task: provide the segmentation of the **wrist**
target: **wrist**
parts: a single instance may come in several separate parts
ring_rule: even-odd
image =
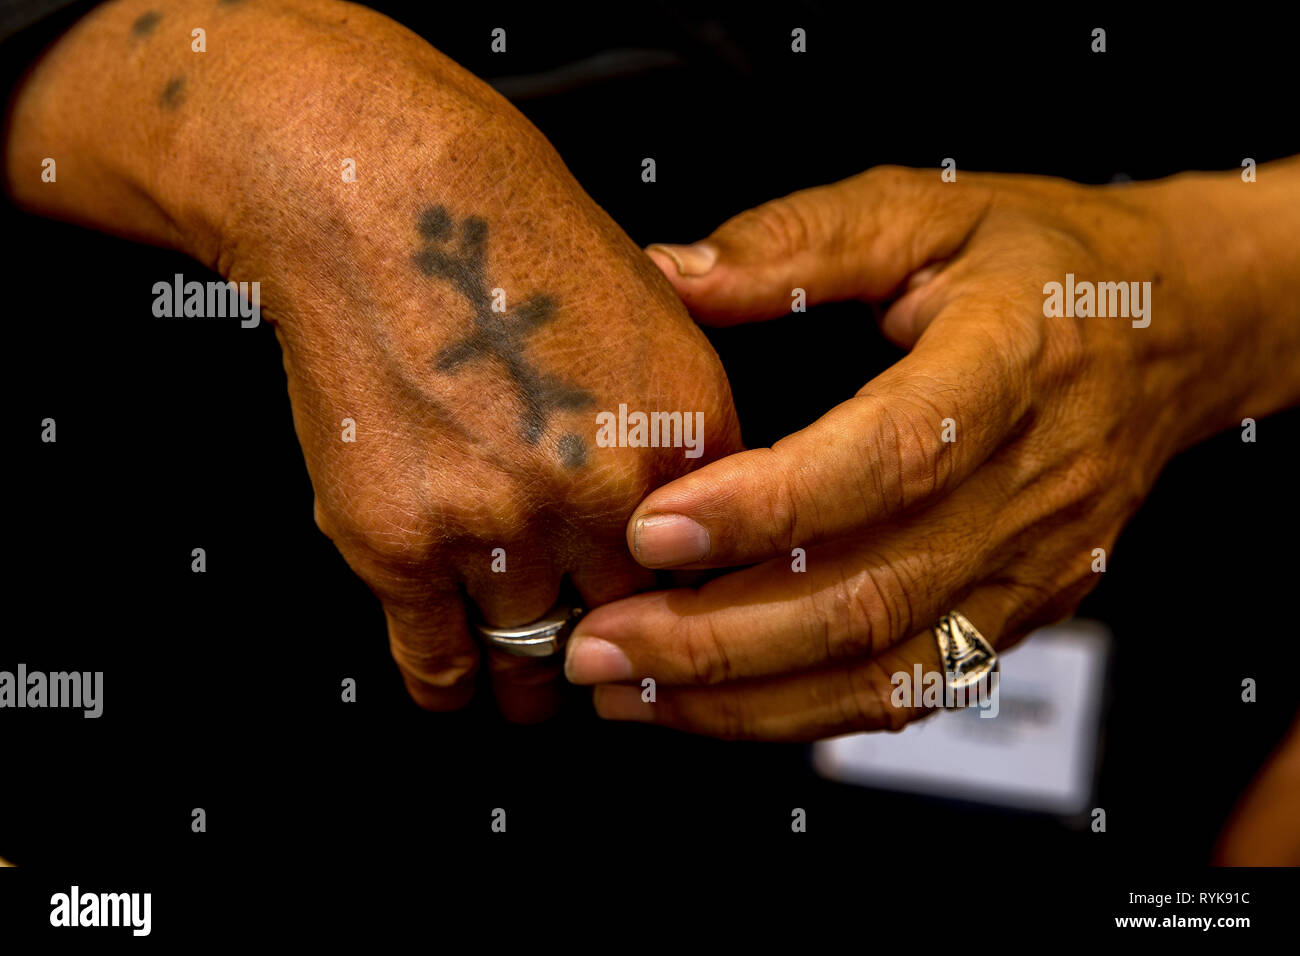
[[[1158,223],[1157,260],[1164,290],[1155,299],[1168,319],[1158,330],[1154,321],[1149,354],[1183,365],[1182,385],[1173,399],[1179,404],[1180,448],[1250,417],[1261,417],[1300,400],[1300,326],[1295,275],[1300,275],[1300,204],[1295,200],[1297,163],[1261,167],[1260,174],[1273,182],[1243,182],[1240,173],[1186,173],[1148,185],[1139,197]]]
[[[322,254],[331,251],[330,243],[376,207],[415,193],[422,183],[447,183],[452,175],[472,179],[472,170],[448,168],[448,149],[474,135],[473,121],[484,127],[485,102],[505,113],[514,111],[489,88],[395,22],[368,9],[332,0],[282,0],[241,22],[241,34],[227,38],[234,51],[190,95],[188,124],[176,139],[174,153],[157,171],[155,194],[185,236],[186,251],[225,275],[242,263],[265,272],[281,272],[286,237],[304,239],[314,233]]]
[[[217,5],[207,0],[117,0],[92,9],[47,51],[15,93],[6,146],[7,185],[15,201],[32,211],[182,250],[217,269],[225,246],[257,232],[286,191],[318,189],[328,173],[340,178],[339,156],[369,161],[372,175],[410,144],[393,135],[391,111],[371,116],[372,99],[406,100],[409,114],[420,114],[426,136],[431,125],[452,137],[458,121],[495,94],[400,25],[370,10],[337,0],[281,0],[251,5]],[[206,49],[193,50],[190,32],[195,25],[206,28]],[[56,160],[58,179],[43,176],[46,157]]]

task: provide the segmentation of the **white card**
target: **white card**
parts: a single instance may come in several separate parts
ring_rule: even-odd
[[[909,725],[899,733],[862,733],[820,742],[814,746],[814,763],[820,775],[842,782],[1067,815],[1085,812],[1092,794],[1109,632],[1099,621],[1074,620],[1039,630],[1001,656],[995,716],[981,716],[978,707],[942,712]]]

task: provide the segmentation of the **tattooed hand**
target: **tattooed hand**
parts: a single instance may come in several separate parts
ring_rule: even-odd
[[[554,602],[565,574],[591,606],[650,587],[654,577],[627,556],[622,529],[637,502],[655,487],[740,446],[726,379],[714,353],[653,264],[580,189],[543,137],[501,98],[398,25],[366,9],[323,0],[239,4],[122,0],[95,9],[46,55],[18,95],[7,153],[9,185],[17,200],[39,211],[185,250],[230,279],[261,282],[263,310],[281,340],[296,426],[316,494],[316,521],[384,604],[392,650],[415,700],[432,710],[460,707],[472,694],[481,655],[466,626],[467,601],[497,626],[538,619]],[[639,410],[703,415],[704,457],[688,458],[681,447],[609,447],[597,442],[596,415],[622,406]],[[532,721],[553,710],[559,665],[490,655],[491,675],[507,717]],[[40,159],[61,156],[58,189],[41,188]],[[200,22],[207,30],[207,53],[192,55],[189,30]]]

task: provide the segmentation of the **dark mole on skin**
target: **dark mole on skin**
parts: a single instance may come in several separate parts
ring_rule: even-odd
[[[163,90],[160,96],[160,103],[163,108],[174,109],[178,107],[183,97],[184,77],[176,77],[171,80]]]
[[[162,13],[155,11],[150,11],[143,14],[134,21],[131,30],[132,34],[137,37],[143,37],[149,35],[156,27],[162,18]]]
[[[595,402],[588,392],[539,371],[524,358],[525,337],[557,316],[556,300],[544,294],[533,296],[503,313],[493,313],[485,266],[488,225],[481,217],[468,217],[460,221],[460,246],[454,253],[449,250],[457,229],[454,221],[444,206],[428,206],[420,215],[416,227],[428,244],[413,257],[416,267],[427,276],[447,279],[473,308],[473,327],[465,337],[442,350],[435,365],[441,371],[453,373],[472,359],[495,359],[504,366],[525,408],[521,431],[528,444],[539,443],[551,411],[574,410],[591,407]],[[575,468],[586,462],[586,448],[579,436],[567,435],[560,442],[560,452],[566,467]]]

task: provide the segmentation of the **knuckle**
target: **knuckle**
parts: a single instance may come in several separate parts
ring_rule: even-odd
[[[827,506],[833,511],[834,506],[827,501],[825,487],[826,479],[811,467],[803,467],[790,472],[783,472],[781,499],[786,510],[782,527],[784,535],[783,550],[799,544],[814,543],[824,539],[831,529],[833,522],[828,523]]]
[[[706,685],[718,684],[731,679],[735,676],[722,639],[710,615],[704,614],[686,620],[682,643],[684,652],[683,661],[686,677],[695,684]]]
[[[503,487],[485,488],[474,488],[475,494],[459,497],[447,510],[449,521],[465,535],[482,540],[518,539],[532,521],[531,494],[520,494],[520,488]]]
[[[837,588],[838,604],[842,608],[844,633],[848,635],[838,655],[876,655],[913,631],[916,607],[914,589],[906,576],[890,563],[881,561],[848,578],[843,578]]]
[[[1124,477],[1115,475],[1116,466],[1112,455],[1102,451],[1080,454],[1076,456],[1064,481],[1064,490],[1071,500],[1081,503],[1089,504],[1111,487],[1114,479]]]
[[[774,469],[772,482],[766,485],[764,498],[766,513],[765,526],[768,530],[768,550],[773,553],[787,550],[804,539],[799,529],[805,510],[800,503],[802,499],[796,486],[798,481],[784,469]]]
[[[401,674],[408,693],[418,706],[425,710],[433,712],[446,712],[460,709],[468,704],[473,695],[474,685],[472,681],[461,685],[451,692],[435,689],[422,679],[404,670]]]
[[[750,739],[754,734],[748,712],[740,701],[738,695],[726,693],[718,695],[718,699],[711,704],[710,725],[710,734],[724,740],[735,741]]]
[[[935,493],[949,481],[953,472],[951,455],[941,455],[943,418],[939,410],[923,399],[910,398],[906,401],[880,405],[878,426],[873,432],[870,460],[874,466],[866,470],[866,479],[876,487],[866,490],[885,497],[900,513]]]
[[[840,574],[827,594],[813,596],[813,611],[808,617],[811,627],[817,628],[817,636],[824,646],[823,651],[826,661],[834,661],[855,658],[869,654],[872,642],[871,634],[879,622],[878,603],[873,594],[863,593],[871,588],[863,585],[864,571],[851,575]]]
[[[1038,374],[1043,380],[1058,383],[1070,383],[1079,381],[1095,359],[1100,358],[1103,362],[1109,357],[1097,355],[1097,343],[1087,340],[1083,323],[1087,322],[1088,318],[1078,318],[1052,325],[1050,334],[1043,335],[1033,360]]]
[[[911,722],[914,716],[908,707],[895,707],[892,699],[894,688],[890,673],[882,660],[873,658],[866,661],[859,667],[850,669],[851,682],[849,699],[852,707],[851,716],[860,722],[858,726],[868,729],[882,728],[890,732],[898,732]]]
[[[922,396],[914,395],[900,408],[897,439],[900,468],[900,483],[905,499],[910,501],[933,493],[945,483],[940,473],[940,460],[951,462],[950,456],[940,456],[939,451],[947,446],[942,439],[944,412]],[[942,387],[939,383],[935,383],[936,388]]]
[[[840,725],[846,730],[861,731],[871,729],[879,725],[879,719],[884,709],[882,705],[889,702],[879,700],[873,684],[868,678],[869,667],[864,666],[860,668],[850,667],[845,671],[846,692],[841,695],[839,702]]]
[[[429,566],[440,552],[476,541],[503,545],[526,540],[535,520],[536,489],[521,490],[518,484],[499,480],[478,480],[476,476],[457,482],[412,481],[383,483],[373,480],[352,483],[344,494],[336,493],[337,501],[316,507],[334,541],[365,564],[407,572]]]
[[[782,197],[741,213],[734,221],[736,231],[756,235],[768,247],[787,254],[808,247],[814,226],[809,222],[806,204],[789,197]]]
[[[1003,584],[1000,600],[1005,604],[1000,631],[1031,629],[1057,619],[1051,608],[1059,599],[1060,588],[1034,581],[1018,580]],[[987,638],[993,639],[994,635],[986,633]]]
[[[1092,573],[1085,564],[1084,570],[1063,575],[1061,579],[1048,581],[1019,579],[1003,584],[1004,610],[998,636],[1001,641],[1007,640],[1010,635],[1026,633],[1062,620],[1070,615],[1082,599],[1096,584],[1099,576]]]
[[[424,565],[431,555],[426,536],[418,529],[405,525],[402,521],[382,518],[372,513],[353,525],[347,538],[369,559],[385,567],[403,567]]]
[[[417,647],[394,639],[390,644],[392,656],[400,668],[415,676],[424,683],[440,690],[452,690],[461,688],[473,681],[479,668],[479,656],[475,653],[454,653]]]
[[[349,558],[367,566],[402,566],[420,563],[427,557],[427,545],[432,540],[431,529],[425,517],[426,512],[402,496],[397,489],[384,489],[373,483],[352,482],[347,488],[333,487],[316,504],[317,524]]]
[[[916,180],[918,171],[909,167],[891,164],[885,164],[872,167],[860,174],[859,179],[862,183],[878,187],[885,186],[896,186]]]

